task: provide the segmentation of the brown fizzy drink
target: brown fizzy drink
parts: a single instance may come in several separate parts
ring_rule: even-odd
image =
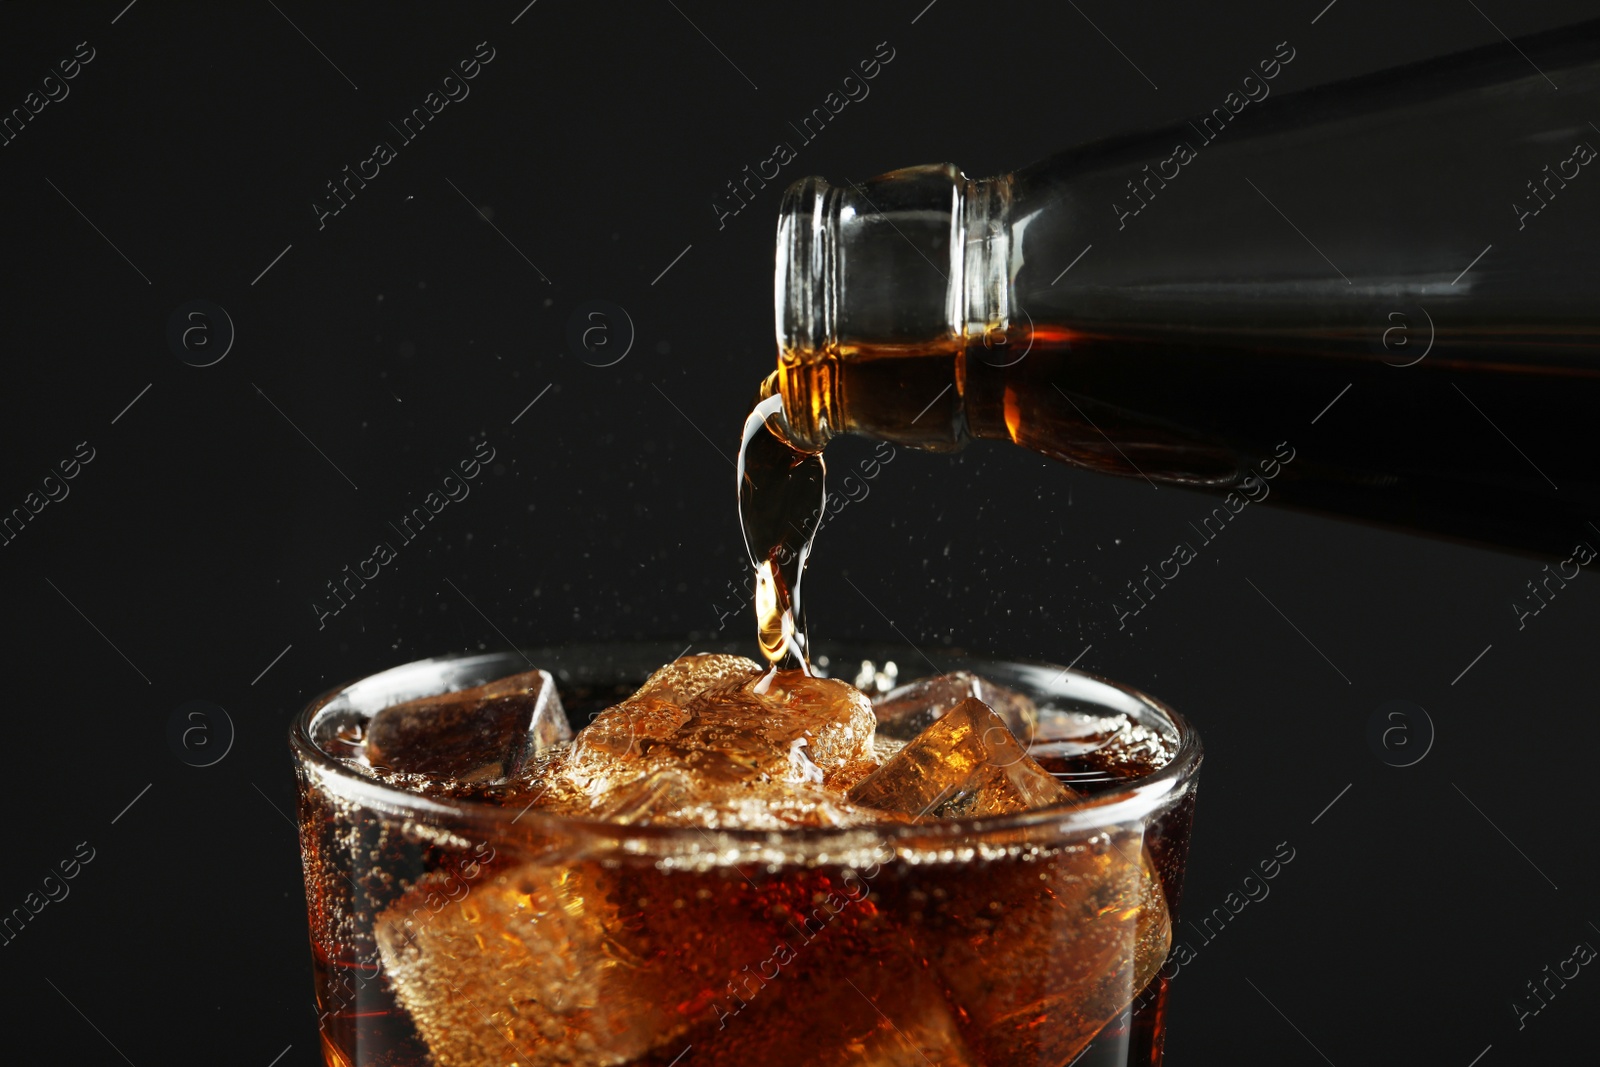
[[[641,686],[560,686],[542,670],[366,710],[328,705],[307,723],[319,757],[302,764],[301,818],[322,1039],[328,1063],[353,1065],[604,1064],[1034,1064],[1158,1062],[1164,985],[1159,978],[1180,886],[1190,791],[1153,824],[1134,819],[1077,834],[1064,828],[1106,796],[1173,761],[1177,736],[1117,713],[1062,709],[964,672],[931,677],[880,694],[796,669],[773,672],[739,656],[694,654],[659,669]],[[414,728],[433,714],[453,737],[487,737],[484,753],[458,745],[450,767]],[[518,758],[504,759],[507,724],[532,738]],[[592,721],[573,737],[561,701]]]

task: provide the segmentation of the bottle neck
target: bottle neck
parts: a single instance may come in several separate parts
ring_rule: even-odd
[[[974,343],[1003,346],[1026,331],[1013,323],[1012,277],[1020,263],[1012,241],[1012,178],[972,180],[950,164],[909,167],[848,187],[835,187],[819,177],[805,178],[788,188],[780,208],[774,292],[779,365],[765,392],[782,394],[791,444],[817,451],[835,434],[854,431],[935,450],[959,447],[968,437],[963,408],[965,354]]]

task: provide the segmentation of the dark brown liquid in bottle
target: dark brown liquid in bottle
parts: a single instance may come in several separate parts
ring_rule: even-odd
[[[803,387],[785,390],[814,400],[835,432],[857,432],[917,447],[947,450],[973,438],[1004,440],[1086,469],[1224,493],[1236,490],[1270,502],[1483,544],[1565,554],[1600,527],[1600,466],[1581,430],[1600,408],[1600,374],[1592,357],[1600,337],[1555,327],[1530,327],[1520,336],[1462,325],[1419,338],[1410,349],[1376,350],[1362,330],[1260,336],[1245,330],[1166,331],[1106,324],[1075,328],[1037,323],[1025,335],[955,350],[854,349],[822,360],[787,364],[779,376],[806,376]]]
[[[801,595],[801,580],[815,534],[825,510],[825,467],[820,453],[808,453],[792,448],[769,423],[783,420],[781,397],[771,397],[758,403],[746,419],[738,462],[738,498],[740,519],[748,555],[755,574],[755,599],[759,641],[764,657],[775,669],[809,671],[806,630]]]

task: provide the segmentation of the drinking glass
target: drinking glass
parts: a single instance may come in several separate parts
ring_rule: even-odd
[[[323,694],[291,726],[320,1038],[326,1062],[340,1067],[583,1064],[965,1064],[1097,1067],[1160,1063],[1168,987],[1158,971],[1176,924],[1202,747],[1193,729],[1173,710],[1134,689],[1058,666],[945,653],[943,671],[966,670],[1029,695],[1042,709],[1125,717],[1161,737],[1173,756],[1150,775],[1087,785],[1070,803],[1003,816],[767,832],[608,823],[398,789],[367,776],[341,758],[356,754],[366,718],[395,703],[483,684],[536,666],[552,673],[573,729],[631,694],[652,671],[678,654],[670,644],[586,644],[426,659],[384,671]],[[909,648],[817,645],[816,669],[868,688],[931,673]]]

